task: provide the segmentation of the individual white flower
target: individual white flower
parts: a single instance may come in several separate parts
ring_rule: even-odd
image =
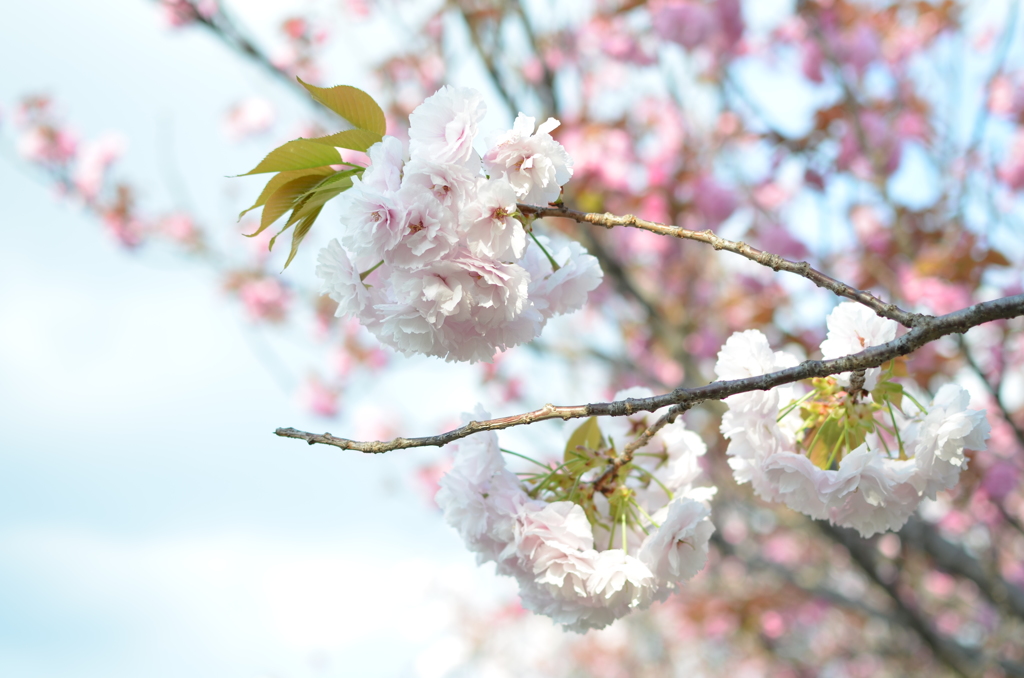
[[[383,195],[391,194],[399,190],[402,180],[403,167],[405,160],[405,149],[400,139],[392,136],[384,136],[382,140],[372,145],[367,151],[369,159],[369,164],[361,175],[361,180],[368,190]]]
[[[421,158],[441,163],[461,163],[475,172],[479,166],[479,158],[473,147],[479,124],[486,112],[486,107],[479,92],[469,88],[458,88],[444,86],[410,113],[410,153],[413,160]]]
[[[476,199],[466,203],[460,214],[459,231],[465,239],[470,250],[476,256],[502,260],[522,258],[526,245],[526,233],[521,223],[512,216],[518,210],[515,193],[508,181],[502,178],[486,180],[481,178],[477,184]]]
[[[454,462],[460,470],[471,482],[480,483],[488,480],[501,471],[505,469],[505,462],[500,450],[496,433],[492,431],[486,431],[463,439],[452,444],[454,451]],[[467,413],[462,415],[462,424],[466,425],[471,421],[483,421],[490,418],[490,413],[478,404],[471,414]]]
[[[451,259],[465,271],[472,281],[471,298],[473,320],[480,326],[494,326],[511,321],[522,313],[528,302],[528,293],[529,275],[523,268],[515,264],[506,264],[496,260],[473,256],[469,251],[458,250]]]
[[[835,524],[856,529],[864,538],[877,533],[901,528],[919,504],[918,494],[909,480],[914,470],[912,465],[898,460],[884,459],[866,445],[861,445],[843,458],[835,475],[837,489],[829,503],[829,520]]]
[[[674,492],[687,494],[694,489],[693,485],[703,473],[698,460],[705,454],[707,449],[706,445],[699,435],[687,429],[680,418],[673,423],[668,424],[655,436],[663,443],[667,458],[663,475],[665,485]]]
[[[354,254],[360,263],[368,262],[371,266],[384,258],[386,253],[395,248],[400,242],[408,227],[404,208],[393,194],[380,193],[364,185],[358,176],[353,181],[353,186],[339,196],[338,203],[341,209],[341,221],[343,226],[342,241],[347,249]]]
[[[756,329],[733,333],[727,340],[718,354],[714,371],[720,379],[731,381],[762,375],[796,366],[799,361],[790,354],[780,351],[776,352],[772,351],[764,334]],[[760,414],[777,412],[779,401],[786,402],[794,398],[796,386],[785,386],[765,391],[755,391],[733,395],[724,400],[731,412]]]
[[[967,460],[964,454],[965,449],[983,450],[991,428],[983,411],[967,410],[971,397],[966,390],[954,384],[946,384],[941,387],[930,405],[926,415],[918,415],[911,419],[905,434],[905,442],[919,470],[914,480],[917,490],[933,500],[937,491],[951,488],[958,481],[960,472],[966,468]]]
[[[572,177],[572,161],[565,149],[549,135],[560,123],[551,117],[534,132],[535,119],[520,112],[514,123],[512,129],[499,137],[494,145],[484,156],[484,167],[491,176],[505,176],[513,187],[520,201],[531,204],[544,205],[557,200],[563,186]]]
[[[360,276],[360,272],[355,267],[338,241],[334,239],[318,253],[318,264],[315,273],[322,281],[321,293],[326,294],[339,305],[335,313],[336,317],[345,317],[351,315],[358,315],[369,302],[370,295]]]
[[[456,163],[441,163],[426,159],[418,159],[405,165],[405,172],[402,183],[403,187],[415,187],[434,196],[436,201],[457,215],[461,214],[467,204],[477,193],[477,174]]]
[[[827,319],[828,334],[826,340],[820,346],[823,358],[827,360],[859,353],[869,347],[883,344],[895,339],[897,325],[895,321],[878,316],[868,308],[856,302],[845,302],[838,305],[829,315]],[[864,390],[871,391],[877,384],[881,368],[871,368],[866,370]],[[843,387],[849,386],[851,373],[846,372],[836,375],[836,380]]]
[[[469,295],[473,282],[468,271],[453,261],[445,259],[438,259],[420,268],[399,269],[394,272],[392,281],[397,299],[417,309],[430,326],[439,327],[446,317],[458,314],[469,314],[468,309],[472,301]]]
[[[506,469],[494,432],[483,432],[454,443],[454,461],[452,470],[441,479],[435,500],[444,513],[446,522],[457,530],[470,548],[478,553],[481,560],[499,560],[502,552],[513,539],[516,516],[530,500],[522,489],[514,475]],[[479,405],[472,416],[463,415],[463,424],[472,419],[484,420],[491,416]]]
[[[783,503],[795,510],[817,519],[827,519],[829,515],[829,503],[837,488],[836,473],[824,470],[814,465],[806,456],[792,452],[779,450],[775,454],[767,455],[761,462],[758,469],[760,477],[756,485],[762,498]],[[855,486],[855,481],[847,484]]]
[[[589,595],[595,598],[614,620],[636,609],[646,609],[653,602],[658,586],[656,578],[648,567],[641,559],[627,555],[622,549],[609,549],[600,553],[595,564],[595,571],[587,583]],[[602,614],[599,618],[588,620],[593,626],[603,626],[608,623]]]
[[[399,240],[393,247],[385,253],[384,261],[390,265],[403,268],[413,268],[422,266],[438,259],[453,249],[458,241],[455,229],[456,224],[452,212],[434,198],[432,193],[414,185],[404,185],[395,197],[403,209]]]
[[[673,501],[654,518],[661,518],[660,526],[644,540],[638,557],[659,579],[674,583],[692,578],[705,566],[708,556],[708,543],[715,528],[710,521],[710,510],[702,502],[681,498]],[[662,518],[661,513],[667,514]]]
[[[530,297],[540,312],[548,318],[557,315],[570,313],[580,309],[586,302],[589,292],[597,288],[604,276],[596,259],[578,243],[572,240],[555,251],[549,238],[541,236],[537,239],[548,251],[560,268],[555,272],[540,247],[527,246],[524,263],[531,276]]]
[[[377,322],[367,326],[369,330],[383,343],[407,355],[419,354],[444,356],[445,350],[439,343],[437,328],[425,318],[419,309],[408,303],[389,302],[375,305],[374,309],[377,315]]]

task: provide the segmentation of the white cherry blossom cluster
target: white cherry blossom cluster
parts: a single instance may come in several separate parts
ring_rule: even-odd
[[[576,428],[567,445],[565,462],[558,467],[542,466],[538,472],[513,473],[506,466],[495,432],[478,433],[454,444],[454,467],[441,481],[436,500],[450,523],[481,562],[494,561],[498,573],[518,579],[523,606],[577,632],[603,627],[634,610],[640,610],[668,597],[680,582],[691,578],[703,568],[708,558],[708,542],[713,531],[708,504],[716,489],[698,486],[702,474],[698,459],[707,451],[704,443],[679,420],[664,427],[641,448],[611,483],[599,484],[614,458],[657,416],[644,413],[625,418],[595,418]],[[651,396],[645,388],[617,393],[616,399]],[[489,415],[479,407],[472,418],[485,419]],[[579,437],[587,429],[591,436]]]
[[[541,236],[531,243],[518,215],[517,202],[543,205],[558,199],[562,187],[572,175],[572,162],[564,148],[549,135],[559,122],[551,118],[534,130],[535,119],[520,113],[512,129],[501,135],[482,157],[474,146],[485,107],[481,95],[472,89],[443,87],[410,114],[408,157],[401,140],[388,136],[368,150],[370,164],[341,197],[343,233],[319,253],[317,272],[325,293],[338,303],[337,317],[355,315],[381,342],[407,354],[420,353],[457,361],[491,360],[496,351],[534,340],[550,317],[580,309],[603,276],[596,259],[575,242],[557,246]]]
[[[905,402],[911,398],[897,385],[887,380],[881,368],[866,369],[862,388],[858,390],[849,372],[831,379],[815,380],[815,390],[801,394],[795,385],[735,395],[724,400],[730,409],[723,417],[721,431],[730,441],[727,452],[737,482],[751,483],[756,493],[767,501],[780,502],[813,518],[856,529],[864,536],[902,527],[924,497],[935,498],[936,491],[953,488],[967,463],[964,449],[983,449],[990,429],[984,412],[968,410],[969,394],[956,384],[944,384],[926,408]],[[881,318],[860,304],[850,302],[839,305],[827,318],[828,334],[821,347],[824,359],[840,358],[895,339],[896,322]],[[763,374],[797,365],[796,357],[772,351],[765,336],[754,329],[732,335],[717,356],[716,374],[723,379],[736,379]]]

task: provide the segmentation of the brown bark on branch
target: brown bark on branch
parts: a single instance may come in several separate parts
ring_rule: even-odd
[[[764,251],[740,241],[732,241],[719,237],[709,230],[695,231],[676,226],[643,220],[633,215],[618,216],[608,213],[587,213],[560,206],[545,207],[520,204],[519,209],[525,215],[535,217],[559,217],[610,228],[620,226],[636,228],[658,234],[710,244],[714,249],[729,251],[776,271],[786,271],[803,277],[819,287],[830,291],[838,296],[850,299],[866,306],[882,317],[891,319],[908,328],[914,327],[929,316],[907,312],[892,304],[888,304],[870,294],[847,285],[813,268],[806,262],[793,262],[775,254]]]
[[[794,367],[763,375],[728,381],[717,381],[704,386],[678,389],[663,395],[573,406],[557,406],[550,404],[530,412],[483,421],[472,421],[464,426],[438,435],[414,438],[401,437],[390,441],[357,441],[336,437],[328,433],[316,434],[289,428],[279,428],[274,432],[279,436],[304,440],[311,445],[317,443],[369,453],[381,453],[402,448],[440,446],[482,431],[498,430],[556,418],[565,420],[595,416],[624,416],[643,411],[655,411],[664,407],[678,405],[688,408],[706,401],[721,400],[731,395],[758,390],[764,390],[807,379],[877,367],[894,358],[907,355],[927,344],[947,335],[963,333],[976,326],[993,320],[1024,316],[1024,293],[982,303],[939,317],[916,315],[915,326],[906,334],[890,342],[869,348],[857,354],[829,360],[808,360]]]

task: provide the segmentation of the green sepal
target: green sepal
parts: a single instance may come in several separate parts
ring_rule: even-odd
[[[322,88],[303,82],[300,77],[296,79],[304,86],[317,101],[359,129],[375,133],[379,136],[383,136],[386,132],[386,122],[384,112],[371,96],[359,89],[351,86],[341,85],[329,88]]]

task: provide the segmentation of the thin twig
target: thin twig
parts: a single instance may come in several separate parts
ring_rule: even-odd
[[[556,406],[551,403],[531,412],[483,421],[472,421],[462,427],[438,435],[414,438],[401,437],[390,441],[357,441],[336,437],[328,433],[316,434],[289,428],[279,428],[274,432],[279,436],[304,440],[310,444],[320,443],[367,453],[381,453],[393,450],[415,447],[441,446],[479,432],[497,430],[558,418],[565,420],[595,416],[624,416],[643,411],[653,411],[673,405],[694,406],[705,401],[721,400],[731,395],[758,390],[764,391],[786,384],[812,378],[876,367],[897,357],[908,355],[923,346],[944,336],[965,332],[971,328],[993,320],[1024,316],[1024,294],[981,303],[940,317],[919,315],[913,329],[901,337],[887,343],[871,347],[857,354],[829,360],[807,360],[794,367],[762,375],[729,381],[717,381],[701,387],[677,389],[664,395],[574,406]]]
[[[675,421],[678,416],[690,408],[692,404],[675,405],[648,427],[633,441],[625,447],[622,454],[614,458],[609,466],[593,483],[595,491],[606,492],[606,487],[615,477],[620,469],[631,462],[636,451],[644,446],[666,425]]]
[[[868,293],[851,287],[813,268],[806,262],[793,262],[775,254],[764,251],[740,241],[727,240],[716,235],[711,230],[695,231],[676,226],[652,222],[630,215],[619,216],[608,213],[587,213],[560,206],[545,207],[520,204],[519,209],[525,215],[537,217],[560,217],[610,228],[618,226],[631,227],[663,235],[706,243],[718,250],[725,250],[739,255],[776,271],[785,271],[804,277],[817,286],[830,291],[837,295],[863,304],[880,316],[894,320],[909,328],[914,327],[928,317],[904,311],[893,304],[888,304]]]

